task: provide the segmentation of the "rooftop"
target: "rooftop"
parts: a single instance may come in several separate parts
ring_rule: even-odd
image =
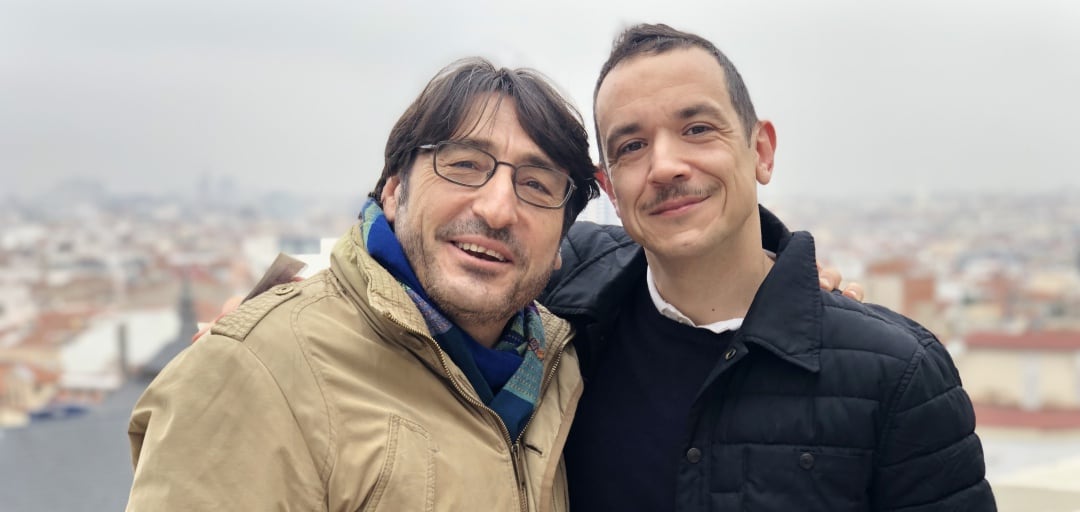
[[[967,335],[963,343],[969,348],[989,348],[1013,350],[1063,350],[1067,351],[1080,350],[1080,331],[1068,330],[1061,331],[1030,331],[1016,334],[996,332],[974,332]]]
[[[1043,430],[1080,430],[1080,409],[1062,410],[1044,409],[1029,411],[1018,407],[981,404],[974,404],[977,424],[981,427],[1029,428]]]
[[[130,379],[113,392],[100,404],[89,408],[84,414],[34,421],[29,426],[15,429],[0,429],[0,504],[5,512],[23,512],[46,510],[123,510],[126,506],[133,475],[127,431],[130,415],[135,403],[155,373],[173,356],[190,344],[189,334],[181,333],[179,338],[167,344],[145,362],[142,377]]]

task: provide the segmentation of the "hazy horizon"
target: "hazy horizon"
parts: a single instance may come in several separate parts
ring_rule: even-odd
[[[161,193],[194,189],[203,175],[255,193],[289,189],[306,196],[363,194],[372,187],[381,168],[383,144],[392,123],[436,70],[454,59],[478,53],[499,65],[535,67],[553,79],[576,103],[591,129],[591,88],[614,35],[633,22],[664,22],[712,39],[736,63],[749,86],[760,116],[775,121],[778,134],[777,174],[762,196],[931,194],[942,191],[1017,192],[1080,190],[1080,167],[1068,151],[1080,120],[1080,65],[1080,3],[1044,0],[1028,2],[775,2],[681,3],[665,8],[644,2],[546,2],[541,10],[529,5],[465,1],[446,6],[418,1],[372,6],[320,1],[286,6],[247,2],[103,0],[99,2],[0,0],[0,197],[36,195],[70,178],[95,180],[114,193]]]

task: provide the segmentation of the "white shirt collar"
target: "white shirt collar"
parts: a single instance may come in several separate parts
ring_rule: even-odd
[[[683,324],[694,327],[708,330],[718,334],[728,331],[735,331],[742,325],[744,318],[734,318],[704,325],[698,325],[681,312],[674,306],[661,297],[656,287],[654,278],[651,267],[647,267],[646,277],[649,293],[653,303],[659,313],[665,317]]]
[[[718,334],[728,331],[734,331],[740,328],[744,320],[743,317],[729,319],[703,325],[696,324],[674,306],[661,297],[657,289],[651,267],[647,266],[646,279],[649,293],[653,303],[659,313],[665,317],[683,324],[694,327],[708,330]],[[766,254],[772,259],[776,260],[776,254],[765,249]]]

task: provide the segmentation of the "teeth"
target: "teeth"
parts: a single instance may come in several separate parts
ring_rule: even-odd
[[[500,254],[472,243],[460,243],[456,242],[453,244],[463,250],[474,253],[482,254],[501,262],[507,261]]]

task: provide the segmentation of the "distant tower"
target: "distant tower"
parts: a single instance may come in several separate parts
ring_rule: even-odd
[[[180,323],[178,338],[180,340],[190,340],[198,331],[197,321],[190,281],[190,277],[188,272],[184,272],[182,279],[182,286],[178,302],[178,312]]]
[[[211,198],[211,193],[213,192],[210,173],[204,171],[198,178],[195,191],[196,195],[196,202],[208,202]]]
[[[1078,239],[1076,251],[1076,262],[1077,272],[1080,273],[1080,236],[1079,234],[1076,238]]]
[[[1072,230],[1073,236],[1073,241],[1075,253],[1075,261],[1077,272],[1080,273],[1080,226],[1074,226]]]

